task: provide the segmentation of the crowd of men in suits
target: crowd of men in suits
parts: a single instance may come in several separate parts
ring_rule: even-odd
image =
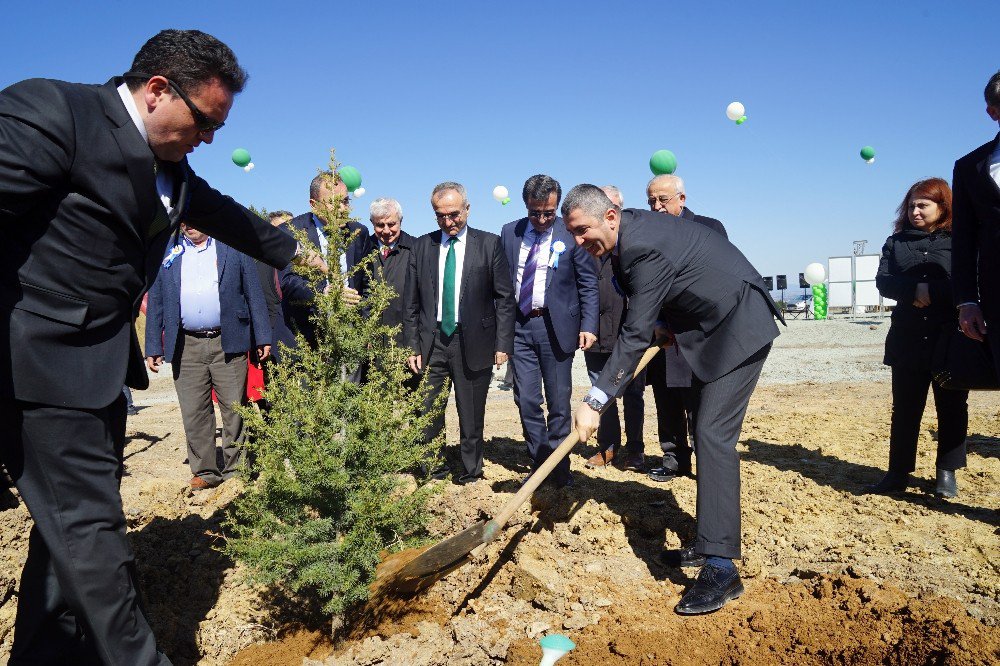
[[[690,472],[691,454],[681,428],[689,429],[697,455],[697,536],[693,544],[665,554],[676,565],[702,567],[674,610],[686,614],[713,612],[744,591],[733,559],[740,557],[739,459],[735,449],[746,408],[781,319],[759,273],[726,238],[719,222],[689,213],[680,179],[655,179],[648,185],[649,210],[623,208],[615,189],[579,184],[563,196],[559,183],[544,175],[529,177],[522,192],[528,215],[505,226],[500,236],[467,226],[471,207],[460,183],[441,182],[430,195],[439,230],[414,239],[402,233],[400,204],[381,198],[371,206],[374,241],[363,227],[343,257],[329,257],[323,225],[309,212],[287,222],[308,234],[313,250],[211,187],[193,172],[185,156],[222,128],[247,76],[226,44],[198,30],[163,30],[142,45],[128,72],[97,86],[33,78],[0,91],[0,221],[7,223],[0,258],[0,481],[14,484],[34,519],[21,583],[10,664],[170,664],[157,645],[140,603],[119,486],[124,464],[126,400],[120,387],[147,388],[150,370],[170,359],[191,430],[205,433],[206,397],[214,387],[223,399],[231,398],[251,350],[258,362],[295,332],[309,342],[311,285],[295,273],[303,263],[325,271],[330,259],[355,264],[373,255],[375,279],[392,280],[401,300],[382,315],[400,322],[400,342],[412,351],[406,363],[437,391],[448,377],[456,389],[462,466],[456,481],[472,484],[482,477],[483,425],[491,369],[513,358],[515,394],[533,464],[538,466],[573,428],[584,443],[604,424],[605,463],[613,459],[614,437],[607,433],[611,405],[624,393],[653,339],[665,345],[660,396],[674,411],[660,415],[661,480]],[[1000,150],[995,139],[957,162],[955,174],[955,283],[961,298],[960,325],[968,336],[981,338],[997,309],[994,258],[1000,213]],[[227,453],[221,467],[201,448],[189,450],[196,477],[207,487],[224,479],[238,459],[239,426],[224,413]],[[577,349],[592,353],[593,386],[571,417],[569,366]],[[152,288],[154,333],[143,359],[133,325],[143,295]],[[626,409],[626,460],[641,453],[641,429],[627,426],[634,404]],[[986,88],[987,112],[1000,121],[1000,72]],[[365,271],[341,292],[350,303],[364,298]],[[312,202],[331,198],[322,180],[309,187]],[[551,477],[557,487],[572,483],[565,463]],[[676,374],[668,359],[690,369]],[[605,318],[607,303],[622,313]],[[255,268],[244,255],[266,263]],[[70,367],[78,381],[64,381]]]

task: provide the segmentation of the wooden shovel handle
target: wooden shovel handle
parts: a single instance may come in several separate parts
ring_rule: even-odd
[[[489,525],[490,538],[496,535],[499,531],[520,507],[544,481],[561,460],[567,456],[574,446],[580,443],[578,432],[574,428],[571,432],[543,463],[527,480],[515,495],[500,511],[492,520],[493,525]],[[642,371],[659,351],[664,340],[647,349],[640,360],[634,373],[629,383]]]

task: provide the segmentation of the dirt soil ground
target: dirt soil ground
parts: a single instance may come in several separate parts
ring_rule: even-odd
[[[350,664],[537,664],[539,638],[554,631],[571,637],[578,646],[559,664],[998,664],[1000,654],[1000,395],[979,393],[970,398],[969,466],[958,473],[960,496],[951,502],[933,497],[935,420],[930,405],[922,428],[915,487],[895,497],[869,496],[862,489],[879,478],[886,462],[890,405],[888,372],[879,380],[784,383],[773,369],[753,397],[741,439],[745,594],[715,615],[682,618],[671,611],[694,573],[667,568],[659,560],[660,552],[694,535],[695,480],[686,478],[660,485],[635,472],[583,467],[593,448],[580,447],[572,456],[576,484],[566,491],[540,491],[478,559],[465,565],[410,602],[379,603],[366,610],[367,625],[349,618],[332,645],[330,623],[303,625],[293,609],[276,605],[269,593],[241,584],[239,567],[217,552],[225,506],[240,489],[237,481],[195,495],[188,491],[183,430],[169,380],[160,379],[136,401],[145,408],[130,420],[123,497],[149,615],[161,646],[176,665]],[[434,536],[446,537],[497,510],[512,494],[529,467],[511,394],[493,390],[486,421],[486,481],[467,487],[451,485],[435,500]],[[25,556],[30,519],[23,508],[0,512],[0,664],[5,663],[11,640],[19,570]],[[658,461],[652,396],[647,393],[646,454]],[[877,372],[877,343],[858,351]],[[449,412],[449,432],[458,439],[454,409]]]

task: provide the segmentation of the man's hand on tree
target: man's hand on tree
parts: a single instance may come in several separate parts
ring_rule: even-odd
[[[353,307],[357,305],[361,299],[359,292],[356,289],[346,286],[341,289],[342,299],[346,305]]]

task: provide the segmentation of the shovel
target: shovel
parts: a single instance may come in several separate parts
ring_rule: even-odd
[[[464,564],[472,550],[495,539],[509,519],[545,480],[562,459],[581,441],[575,428],[550,455],[546,460],[525,482],[519,490],[492,519],[480,521],[459,533],[428,548],[404,565],[394,574],[394,578],[405,587],[421,587],[419,579],[445,574]],[[645,351],[630,381],[647,365],[660,349],[662,342]]]

